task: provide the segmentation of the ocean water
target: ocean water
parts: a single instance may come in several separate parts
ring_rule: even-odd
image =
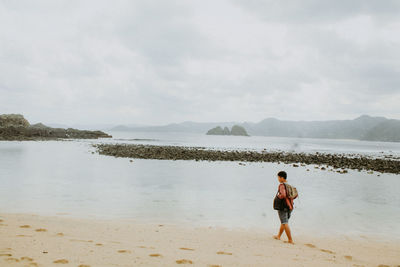
[[[305,152],[356,153],[379,156],[400,154],[400,144],[343,140],[293,139],[288,138],[207,136],[191,134],[133,133],[113,133],[114,139],[34,142],[0,142],[0,212],[29,213],[48,215],[65,214],[69,216],[103,218],[126,218],[159,223],[189,223],[194,225],[248,228],[254,227],[274,231],[279,225],[278,216],[271,206],[278,186],[276,173],[281,170],[288,171],[288,182],[296,186],[300,195],[295,202],[295,210],[290,222],[294,231],[303,233],[338,234],[356,236],[370,236],[400,240],[400,175],[360,172],[351,170],[346,174],[320,170],[310,166],[296,168],[291,165],[271,163],[246,163],[242,165],[232,162],[132,160],[99,155],[94,153],[93,143],[108,142],[198,146],[223,149],[261,149]]]
[[[317,152],[324,153],[359,154],[368,155],[376,157],[388,156],[392,156],[400,159],[400,143],[388,142],[376,142],[349,140],[319,139],[305,138],[268,137],[258,136],[245,137],[241,136],[218,136],[184,133],[186,134],[178,133],[134,132],[109,132],[113,135],[113,139],[103,139],[103,142],[110,142],[161,145],[169,145],[188,146],[203,147],[228,150],[235,149],[239,150],[242,149],[260,151],[264,149],[271,151],[284,151],[313,153]]]

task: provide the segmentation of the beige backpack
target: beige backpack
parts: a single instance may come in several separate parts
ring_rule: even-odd
[[[290,185],[286,183],[284,183],[286,189],[287,195],[288,198],[292,199],[296,199],[298,196],[298,192],[296,188],[296,187]]]

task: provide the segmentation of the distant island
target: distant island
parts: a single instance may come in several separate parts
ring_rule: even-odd
[[[302,138],[316,138],[339,139],[347,139],[375,141],[400,142],[400,120],[393,119],[389,119],[382,117],[375,117],[363,115],[355,119],[351,120],[310,121],[286,121],[273,118],[268,118],[256,123],[252,122],[245,122],[241,123],[237,122],[200,122],[202,123],[188,121],[186,122],[169,124],[160,126],[145,126],[129,127],[119,126],[110,130],[121,131],[152,132],[173,132],[196,133],[202,134],[212,128],[220,126],[222,129],[236,125],[244,127],[249,135],[256,136],[291,137]]]
[[[249,136],[247,132],[244,127],[237,125],[233,125],[230,131],[228,127],[221,128],[223,127],[219,126],[218,126],[209,130],[206,134],[209,135],[224,135],[243,136]]]
[[[70,128],[66,129],[60,128],[52,128],[45,125],[41,123],[31,125],[24,117],[23,115],[17,114],[4,114],[0,116],[0,140],[6,141],[10,141],[39,140],[46,140],[69,139],[89,139],[108,138],[113,137],[101,131],[93,131],[79,130]]]

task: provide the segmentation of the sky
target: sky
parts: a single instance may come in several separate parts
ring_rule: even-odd
[[[270,117],[286,120],[313,120],[352,119],[364,114],[400,119],[400,1],[354,0],[350,1],[306,0],[287,1],[253,0],[214,0],[190,1],[146,0],[114,1],[96,0],[24,1],[0,0],[0,113],[20,113],[32,122],[72,124],[141,124],[156,125],[186,121],[209,122],[238,121],[258,121]]]

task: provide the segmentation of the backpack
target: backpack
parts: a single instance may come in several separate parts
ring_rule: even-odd
[[[287,195],[288,198],[292,199],[296,199],[298,196],[298,192],[296,188],[296,187],[290,185],[286,183],[284,183]]]

